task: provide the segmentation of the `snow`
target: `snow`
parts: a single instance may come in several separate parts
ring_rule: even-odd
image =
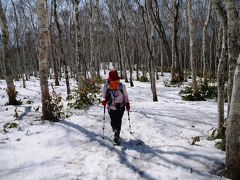
[[[180,87],[165,87],[162,82],[169,77],[165,75],[157,83],[158,102],[152,102],[150,83],[146,83],[134,81],[134,88],[126,84],[131,104],[130,121],[133,134],[129,134],[129,124],[127,112],[124,113],[121,135],[121,146],[113,146],[112,141],[113,135],[108,114],[106,112],[105,133],[104,140],[102,136],[103,118],[103,108],[100,104],[93,106],[87,111],[74,110],[72,116],[57,123],[45,122],[41,122],[41,112],[37,110],[41,103],[39,80],[33,77],[27,83],[27,88],[22,88],[21,82],[17,81],[15,83],[19,98],[23,99],[23,105],[17,107],[19,118],[15,121],[14,114],[16,107],[12,106],[5,106],[7,98],[5,89],[6,85],[4,80],[0,80],[0,169],[0,179],[22,179],[27,180],[40,179],[97,179],[101,180],[108,179],[165,179],[169,180],[184,179],[208,180],[212,179],[227,179],[216,175],[217,171],[224,167],[225,163],[225,152],[215,148],[216,141],[208,141],[207,137],[217,125],[217,103],[213,101],[191,102],[183,101],[178,94]],[[3,125],[7,122],[15,122],[19,124],[18,128],[12,128],[6,133],[3,132]],[[63,80],[61,86],[55,87],[56,92],[66,97],[66,89]],[[192,137],[200,136],[200,142],[196,142],[196,145],[191,145]],[[76,87],[76,82],[71,80],[71,88]],[[26,104],[26,100],[32,100],[34,104]]]

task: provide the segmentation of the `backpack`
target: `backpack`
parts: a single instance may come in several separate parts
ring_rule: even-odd
[[[107,86],[106,96],[106,100],[108,105],[110,106],[112,102],[111,89],[109,87],[109,82],[108,79],[106,83],[105,84],[106,88]],[[123,95],[123,85],[120,81],[119,85],[118,90],[120,90],[120,91]]]

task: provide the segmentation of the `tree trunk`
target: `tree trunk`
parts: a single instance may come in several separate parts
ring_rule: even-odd
[[[197,90],[196,72],[196,64],[195,47],[195,43],[194,28],[192,16],[192,0],[188,0],[188,24],[189,30],[190,46],[190,57],[192,73],[192,79],[193,89],[193,93],[196,94]]]
[[[161,10],[158,8],[160,8],[157,0],[154,0],[154,7],[156,7],[155,10],[156,10],[156,14],[153,13],[153,7],[151,10],[152,12],[151,13],[153,18],[152,18],[154,26],[157,27],[156,29],[160,37],[165,48],[165,51],[168,58],[168,61],[171,61],[172,59],[171,49],[170,47],[166,33],[161,19]],[[151,0],[150,0],[151,2],[153,1]],[[152,4],[151,5],[152,7]]]
[[[120,40],[120,36],[118,33],[117,36],[115,39],[116,44],[117,48],[118,57],[120,68],[120,77],[123,78],[124,77],[123,72],[123,67],[122,56],[121,49]]]
[[[187,48],[187,44],[188,44],[186,39],[184,39],[184,61],[183,59],[184,63],[183,61],[184,71],[184,81],[187,82],[188,80],[188,73],[187,58],[188,53]]]
[[[52,66],[54,74],[54,78],[55,86],[59,86],[60,84],[59,85],[58,70],[58,66],[57,59],[55,55],[56,48],[54,46],[55,43],[54,42],[53,34],[52,29],[52,18],[54,11],[53,7],[51,7],[50,23],[49,28],[50,44],[49,44],[51,61],[52,61]]]
[[[163,71],[164,61],[163,63],[164,58],[164,54],[163,45],[161,41],[160,46],[160,57],[161,61],[160,59],[161,63],[161,72],[160,76],[161,76],[165,75],[163,73],[164,69]]]
[[[57,4],[56,0],[53,1],[54,5],[54,14],[55,22],[57,27],[59,40],[59,43],[61,55],[60,56],[62,64],[63,62],[64,68],[65,78],[66,82],[67,92],[68,96],[70,93],[70,85],[69,80],[68,69],[66,61],[66,59],[64,51],[62,39],[63,37],[61,28],[58,20],[57,9]]]
[[[48,72],[47,61],[47,57],[48,39],[47,41],[48,32],[46,24],[46,19],[45,0],[39,0],[38,3],[38,14],[39,34],[39,58],[38,56],[39,62],[39,69],[40,81],[42,100],[42,110],[43,116],[41,117],[45,120],[56,121],[57,119],[53,114],[53,110],[51,104],[51,97],[49,93],[48,82],[47,76]]]
[[[177,83],[183,81],[183,79],[180,66],[179,58],[178,43],[178,37],[179,19],[179,6],[180,4],[178,0],[174,0],[173,5],[173,13],[174,11],[173,18],[173,25],[172,23],[173,28],[172,35],[172,59],[171,76],[171,81]]]
[[[224,122],[224,87],[225,81],[224,77],[225,73],[225,69],[227,60],[227,36],[225,28],[223,28],[222,46],[221,55],[218,66],[217,75],[218,99],[218,129],[216,137],[223,137],[225,133]]]
[[[239,36],[239,25],[240,25],[238,17],[238,12],[237,5],[235,0],[224,0],[227,14],[228,32],[228,61],[229,65],[228,82],[228,109],[227,114],[229,114],[230,107],[231,101],[232,90],[233,82],[233,78],[236,66],[238,55],[240,51],[240,44],[238,44]]]
[[[99,6],[99,0],[95,0],[96,2],[94,3],[90,0],[90,18],[89,22],[90,28],[90,71],[92,78],[96,77],[96,73],[95,64],[97,63],[96,61],[97,55],[96,57],[97,51],[96,46],[95,39],[98,39],[94,35],[96,31],[97,13]]]
[[[227,124],[226,139],[226,161],[227,177],[232,179],[233,180],[239,180],[240,178],[240,169],[239,171],[240,163],[240,134],[240,130],[239,132],[240,126],[240,110],[239,112],[240,106],[240,53],[238,59],[238,60],[235,72],[233,85],[232,94],[232,100],[231,102],[229,115]]]
[[[16,25],[14,33],[15,33],[16,42],[17,48],[17,58],[16,58],[18,63],[17,64],[17,73],[18,75],[22,74],[21,75],[23,82],[23,88],[26,88],[26,84],[24,76],[24,72],[21,67],[20,61],[22,60],[21,55],[19,43],[19,23],[17,14],[16,9],[15,2],[14,4],[13,0],[11,0],[13,6],[14,14],[15,21]]]
[[[129,68],[130,78],[130,86],[132,87],[134,86],[132,76],[133,71],[132,68],[131,57],[130,53],[134,53],[132,52],[128,52],[127,49],[127,34],[125,29],[124,28],[123,40],[124,46],[123,44],[124,48],[123,46],[125,54],[127,58],[127,63]]]
[[[221,0],[213,0],[213,4],[216,12],[219,18],[220,18],[222,29],[222,42],[221,55],[219,61],[217,73],[218,93],[218,128],[216,136],[217,139],[217,137],[221,137],[225,134],[224,121],[224,88],[225,80],[224,80],[226,61],[227,63],[227,31],[228,27],[227,26],[227,18],[226,13],[221,5]]]
[[[127,68],[126,63],[124,59],[125,59],[124,56],[125,58],[124,54],[125,50],[124,52],[124,44],[123,40],[124,42],[123,38],[119,37],[120,41],[120,47],[121,59],[123,71],[124,77],[126,83],[129,83],[127,73]],[[121,32],[120,31],[119,36],[121,36]]]
[[[146,3],[148,14],[148,18],[150,25],[150,32],[148,37],[149,39],[148,47],[149,51],[149,71],[151,82],[151,86],[153,97],[153,102],[158,101],[156,87],[155,73],[154,66],[154,59],[155,55],[154,42],[154,30],[155,30],[153,17],[152,10],[152,0],[145,0],[147,1]],[[146,29],[145,32],[147,33]]]
[[[209,52],[210,50],[209,55],[210,53],[209,58],[210,61],[209,66],[210,64],[209,71],[209,77],[210,81],[214,78],[215,78],[213,74],[215,67],[214,68],[215,59],[214,55],[215,51],[214,52],[215,48],[215,44],[214,46],[215,38],[215,32],[214,30],[212,37],[211,35],[210,45]]]
[[[10,62],[9,43],[9,33],[7,20],[6,16],[2,7],[2,3],[0,0],[0,20],[2,25],[1,30],[2,28],[2,35],[3,53],[3,62],[4,68],[5,70],[4,75],[7,85],[7,92],[9,101],[8,104],[12,105],[16,105],[19,103],[16,99],[17,92],[15,91],[15,87],[13,79],[13,74],[11,68]]]
[[[209,56],[207,56],[207,42],[206,38],[207,34],[207,29],[209,22],[211,14],[212,6],[212,0],[209,0],[208,5],[208,12],[206,20],[204,24],[203,30],[202,43],[203,55],[202,53],[203,63],[203,82],[206,83],[209,77],[208,71],[209,67],[208,69],[209,60]]]
[[[217,43],[216,53],[215,66],[215,70],[214,74],[215,72],[215,77],[217,77],[217,69],[219,61],[221,55],[222,45],[222,32],[223,34],[222,28],[222,24],[218,31],[218,33],[217,37],[218,35],[217,40],[218,40]]]
[[[79,7],[80,0],[73,0],[74,9],[75,31],[75,61],[77,65],[77,69],[78,85],[78,90],[80,91],[83,87],[84,76],[83,76],[81,64],[81,57],[82,57],[80,49],[81,45],[81,39],[80,24],[79,20],[80,20],[79,14],[79,10],[78,5]]]

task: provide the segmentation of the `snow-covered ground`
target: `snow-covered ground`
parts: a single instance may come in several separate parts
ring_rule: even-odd
[[[111,130],[109,117],[106,113],[105,134],[105,139],[102,138],[103,116],[103,107],[100,105],[93,106],[87,112],[74,110],[71,117],[57,123],[43,122],[39,119],[41,115],[37,108],[41,103],[39,81],[33,77],[27,83],[27,89],[21,88],[21,82],[15,82],[17,91],[19,91],[18,98],[23,99],[23,105],[17,107],[4,105],[7,101],[5,90],[6,86],[4,80],[0,80],[0,157],[0,179],[9,180],[17,179],[21,180],[50,179],[95,179],[106,180],[126,179],[130,180],[141,179],[186,180],[184,179],[195,180],[226,179],[214,174],[224,166],[225,156],[225,152],[215,148],[215,141],[208,141],[207,137],[217,125],[217,103],[212,101],[194,102],[183,101],[178,94],[181,88],[164,87],[163,80],[166,76],[157,81],[158,102],[152,102],[152,97],[150,87],[150,83],[143,83],[134,81],[134,88],[127,84],[127,88],[131,104],[130,120],[132,128],[133,134],[129,134],[129,123],[127,113],[124,114],[121,135],[121,146],[113,146],[112,143],[113,134]],[[19,127],[14,129],[10,129],[8,133],[3,133],[3,125],[7,122],[14,122],[18,123]],[[66,89],[63,81],[60,86],[55,88],[62,96],[66,96]],[[194,136],[200,136],[200,141],[193,145],[190,144]],[[14,110],[18,111],[19,119],[14,121]],[[26,100],[32,100],[34,104],[26,104]],[[77,82],[71,81],[71,87],[75,86]]]

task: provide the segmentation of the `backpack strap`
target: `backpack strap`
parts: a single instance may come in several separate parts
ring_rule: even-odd
[[[123,95],[123,85],[120,81],[119,85],[119,89]]]
[[[110,86],[109,83],[108,79],[104,86],[106,86],[107,90],[106,91],[106,100],[108,105],[110,106],[112,102],[112,97],[111,90],[109,86]],[[124,97],[123,89],[123,85],[120,81],[119,85],[118,90],[120,90],[120,91],[123,95]]]

